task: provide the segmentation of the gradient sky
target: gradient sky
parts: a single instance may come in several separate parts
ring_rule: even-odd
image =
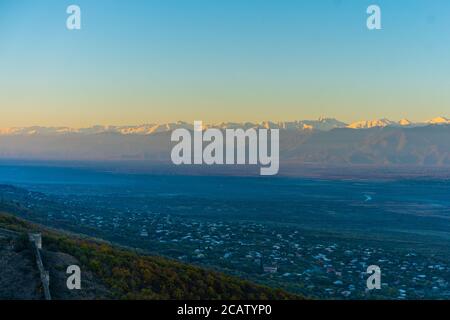
[[[199,119],[206,122],[314,119],[323,115],[349,122],[362,119],[387,117],[396,120],[406,117],[414,121],[450,115],[450,0],[210,0],[0,0],[0,126],[59,125],[78,127],[96,124],[135,124]],[[373,3],[381,6],[383,31],[369,31],[366,27],[366,8]],[[66,7],[71,4],[80,5],[82,12],[82,31],[66,30]]]

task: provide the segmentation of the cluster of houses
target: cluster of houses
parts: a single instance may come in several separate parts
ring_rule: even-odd
[[[218,219],[214,216],[210,219],[203,219],[181,214],[169,214],[162,210],[155,210],[141,205],[139,210],[124,203],[122,207],[109,205],[109,201],[99,199],[90,201],[90,207],[86,207],[87,202],[80,198],[63,198],[58,202],[61,206],[50,207],[44,196],[34,193],[30,193],[31,200],[27,203],[24,197],[19,201],[32,210],[37,218],[46,223],[69,226],[75,231],[87,233],[94,229],[96,234],[108,240],[116,241],[120,238],[121,244],[136,247],[191,263],[209,266],[263,283],[267,283],[312,296],[331,298],[363,298],[369,295],[385,298],[405,299],[420,298],[450,297],[450,263],[441,256],[432,254],[424,255],[411,248],[400,249],[387,245],[352,240],[341,237],[332,238],[327,235],[299,229],[292,225],[279,225],[274,223]],[[374,264],[380,266],[382,273],[382,288],[376,292],[368,292],[366,287],[367,267]],[[39,211],[39,201],[45,205],[45,210]]]

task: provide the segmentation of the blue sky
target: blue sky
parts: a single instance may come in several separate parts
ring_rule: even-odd
[[[365,118],[382,118],[422,120],[441,115],[450,116],[450,3],[446,0],[398,0],[394,1],[336,0],[141,0],[72,0],[0,0],[0,126],[45,125],[85,126],[95,124],[132,124],[200,119],[207,122],[226,121],[290,120],[331,116],[350,122]],[[66,7],[71,4],[80,5],[82,13],[82,31],[66,30]],[[366,27],[366,8],[371,4],[378,4],[382,11],[382,31],[369,31]]]

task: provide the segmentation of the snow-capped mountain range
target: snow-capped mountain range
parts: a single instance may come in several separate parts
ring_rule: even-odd
[[[364,129],[376,127],[387,127],[391,126],[398,127],[414,127],[430,125],[435,125],[450,124],[450,120],[444,117],[438,117],[424,122],[420,122],[414,123],[405,118],[398,121],[392,121],[388,119],[367,120],[355,122],[346,126],[346,127],[354,129]]]
[[[407,120],[393,121],[385,119],[357,122],[349,124],[333,119],[324,118],[307,121],[245,123],[223,123],[204,126],[223,129],[230,128],[280,128],[280,161],[294,165],[308,164],[321,166],[358,165],[393,166],[450,167],[450,120],[440,117],[421,123],[413,123]],[[178,128],[192,129],[194,123],[176,122],[177,123],[143,125],[139,126],[97,126],[81,129],[61,127],[54,128],[36,127],[4,129],[0,130],[0,159],[52,161],[120,161],[149,164],[172,164],[170,157],[173,144],[170,138],[171,130]]]
[[[226,122],[215,124],[204,124],[204,128],[234,129],[239,128],[247,129],[250,128],[259,128],[301,131],[308,130],[325,131],[329,131],[336,128],[367,129],[378,127],[417,127],[431,125],[450,125],[450,119],[443,117],[439,117],[423,122],[418,122],[414,123],[405,118],[398,121],[392,121],[388,119],[363,120],[348,124],[333,118],[324,118],[322,117],[317,120],[305,120],[278,122],[266,121],[257,123],[253,122]],[[104,133],[112,133],[124,135],[151,135],[163,132],[169,132],[175,129],[180,128],[193,129],[193,124],[188,122],[178,121],[179,122],[160,124],[148,124],[133,126],[94,126],[87,128],[53,127],[42,127],[38,126],[26,127],[0,128],[0,136],[35,135],[56,135],[79,134],[86,135]]]

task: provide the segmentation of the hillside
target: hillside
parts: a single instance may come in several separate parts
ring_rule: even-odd
[[[0,227],[6,233],[0,245],[0,265],[9,261],[6,250],[10,256],[14,246],[20,247],[19,254],[13,258],[18,261],[15,266],[25,264],[27,269],[11,268],[19,274],[15,276],[25,275],[32,278],[29,291],[20,296],[15,296],[10,293],[16,290],[24,290],[21,282],[14,282],[10,276],[8,282],[0,277],[2,288],[0,292],[0,298],[25,299],[40,298],[40,291],[38,283],[38,276],[32,273],[30,253],[26,236],[27,232],[40,232],[43,236],[43,246],[42,255],[45,267],[50,271],[50,290],[54,299],[205,299],[209,300],[224,299],[299,299],[300,297],[281,291],[261,286],[216,272],[196,267],[159,257],[146,256],[130,250],[117,247],[102,241],[48,229],[44,227],[27,222],[5,213],[0,213]],[[76,290],[70,291],[65,288],[65,271],[67,266],[74,264],[80,265],[82,272],[82,290]],[[18,236],[8,236],[8,231],[18,232]]]
[[[33,300],[42,299],[43,297],[40,287],[39,275],[35,267],[35,263],[31,251],[27,246],[23,246],[24,242],[19,239],[12,236],[0,228],[0,300],[9,299],[20,299]]]

